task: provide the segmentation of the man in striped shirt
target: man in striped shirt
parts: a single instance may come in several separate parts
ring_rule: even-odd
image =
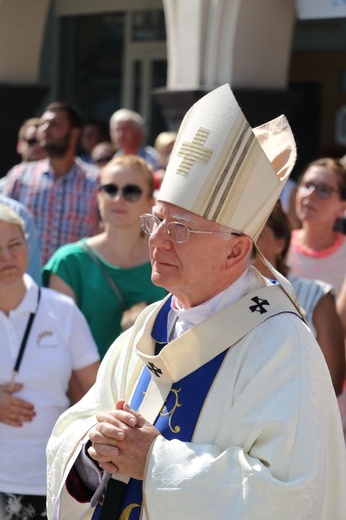
[[[85,163],[76,157],[76,151],[82,127],[82,118],[77,107],[61,102],[54,102],[47,106],[41,118],[37,136],[40,144],[47,154],[47,158],[39,161],[18,164],[9,171],[5,178],[2,193],[21,202],[32,212],[42,245],[42,264],[46,263],[55,250],[64,244],[76,241],[85,236],[90,236],[98,232],[99,220],[96,195],[99,180],[98,169]]]

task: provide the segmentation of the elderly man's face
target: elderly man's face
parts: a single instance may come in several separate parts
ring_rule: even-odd
[[[143,137],[143,133],[141,129],[130,121],[119,121],[110,128],[111,135],[112,141],[115,145],[117,149],[122,150],[135,152],[141,144]]]
[[[220,234],[190,234],[188,241],[182,244],[173,242],[164,225],[160,225],[152,234],[149,240],[152,269],[152,282],[165,288],[176,296],[180,302],[185,308],[197,305],[206,301],[230,285],[229,264],[227,260],[233,241],[237,237],[227,236]],[[158,202],[153,208],[152,213],[166,224],[170,222],[178,222],[186,224],[191,230],[214,231],[220,230],[216,224],[171,204],[162,202]]]

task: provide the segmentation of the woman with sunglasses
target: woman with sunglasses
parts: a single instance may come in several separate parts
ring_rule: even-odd
[[[302,224],[302,228],[293,231],[290,249],[288,255],[287,261],[291,273],[297,276],[312,279],[319,279],[332,285],[338,295],[346,273],[346,240],[344,235],[335,229],[336,221],[342,217],[346,209],[346,171],[340,162],[331,158],[323,158],[310,163],[303,172],[299,184],[296,199],[296,209],[297,215]]]
[[[45,266],[43,272],[43,284],[71,296],[86,317],[102,358],[121,330],[130,326],[143,306],[158,300],[166,295],[166,291],[152,284],[147,236],[141,230],[141,215],[149,210],[154,203],[153,194],[154,185],[151,168],[144,160],[136,156],[122,155],[114,158],[101,170],[101,182],[98,191],[98,206],[103,225],[103,231],[99,234],[76,243],[65,245],[56,251]],[[124,313],[124,307],[134,309],[131,315],[131,310]]]

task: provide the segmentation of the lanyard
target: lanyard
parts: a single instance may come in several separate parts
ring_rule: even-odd
[[[12,393],[15,383],[16,377],[19,371],[25,349],[30,332],[35,316],[37,313],[39,305],[41,293],[41,289],[39,287],[38,292],[38,296],[36,308],[35,312],[31,313],[29,317],[23,337],[19,351],[17,357],[13,370],[12,374],[12,378],[8,388],[7,393]]]

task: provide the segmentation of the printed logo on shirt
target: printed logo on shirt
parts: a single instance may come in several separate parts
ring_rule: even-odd
[[[54,339],[54,332],[50,330],[44,330],[38,335],[37,340],[37,345],[40,347],[56,347],[57,345],[55,340]]]

